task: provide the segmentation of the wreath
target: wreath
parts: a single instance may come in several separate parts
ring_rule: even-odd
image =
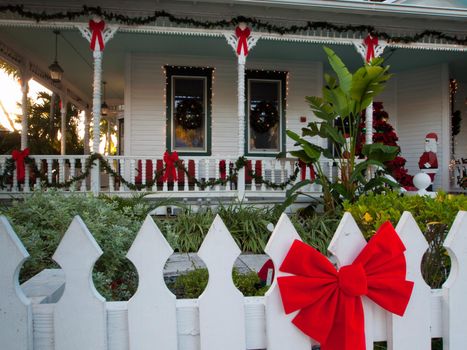
[[[260,133],[264,133],[268,131],[275,126],[279,118],[279,114],[277,108],[270,102],[266,101],[262,101],[256,105],[254,109],[250,113],[250,125],[256,132]]]
[[[191,130],[199,128],[202,124],[203,114],[203,108],[202,104],[198,101],[194,99],[185,99],[180,102],[176,108],[175,116],[179,124],[186,130]]]

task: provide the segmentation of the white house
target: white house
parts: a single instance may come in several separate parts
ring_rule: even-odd
[[[298,132],[314,117],[303,97],[321,94],[324,73],[330,70],[322,46],[331,46],[353,70],[362,64],[366,51],[363,42],[372,26],[379,36],[376,54],[383,56],[395,74],[378,100],[382,102],[399,137],[399,144],[411,175],[419,172],[418,161],[424,150],[425,135],[432,132],[438,135],[438,171],[433,187],[456,191],[456,171],[450,161],[467,157],[467,76],[466,59],[467,5],[464,0],[432,1],[259,0],[245,1],[241,0],[99,1],[92,3],[100,9],[83,7],[88,3],[69,1],[12,1],[0,6],[0,58],[20,68],[24,84],[30,77],[37,80],[61,96],[62,101],[72,103],[87,112],[87,131],[91,120],[98,124],[102,99],[101,81],[107,82],[105,102],[112,107],[120,137],[120,156],[106,158],[115,171],[131,183],[149,183],[154,171],[161,168],[164,151],[177,151],[189,166],[188,173],[198,179],[225,178],[230,163],[243,156],[252,161],[251,169],[274,183],[285,182],[293,172],[294,160],[274,160],[277,153],[292,150],[293,142],[284,135],[286,128]],[[283,196],[283,192],[256,182],[241,170],[236,185],[220,184],[204,189],[190,181],[180,180],[173,185],[160,182],[151,187],[162,196],[167,190],[182,197],[223,192],[227,196]],[[61,169],[58,181],[64,181],[80,174],[78,160],[84,163],[87,155],[69,156],[62,146],[62,156],[31,156],[43,167],[52,168],[56,162]],[[106,24],[103,33],[105,48],[100,52],[99,39],[93,52],[88,46],[94,35],[87,23],[99,13]],[[241,43],[235,32],[240,15],[252,31],[247,41],[248,55],[235,52]],[[64,72],[61,82],[51,82],[47,68],[54,59],[55,41],[54,30],[58,30],[58,61]],[[110,176],[101,179],[106,191],[126,191],[126,187]],[[462,121],[459,135],[451,136],[451,112],[461,110]],[[26,171],[25,184],[13,184],[7,191],[30,191],[34,181]],[[272,106],[278,116],[269,124],[260,119],[257,114]],[[96,172],[91,185],[83,181],[73,184],[75,190],[97,190]],[[455,79],[458,87],[455,96],[450,92],[450,79]],[[0,166],[5,166],[9,155],[0,157]],[[24,134],[22,148],[27,147],[27,139]],[[52,170],[46,174],[52,182]],[[98,150],[95,138],[93,152]],[[319,191],[316,185],[309,191]]]

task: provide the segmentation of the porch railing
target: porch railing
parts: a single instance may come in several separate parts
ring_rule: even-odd
[[[154,157],[122,156],[104,156],[103,160],[111,171],[107,171],[101,166],[98,192],[115,194],[133,191],[147,191],[162,196],[167,195],[183,197],[198,196],[246,197],[250,196],[265,197],[284,196],[285,191],[300,180],[314,178],[314,170],[292,158],[279,159],[271,158],[248,158],[242,168],[238,169],[238,176],[234,176],[238,158],[231,156],[203,157],[180,157],[183,167],[177,168],[177,181],[171,177],[166,181],[162,181],[161,175],[164,171],[164,163],[162,158]],[[25,164],[25,180],[18,181],[17,172],[13,171],[9,177],[3,179],[3,188],[0,188],[0,193],[27,193],[35,190],[54,187],[67,192],[97,192],[92,187],[91,171],[86,172],[89,156],[83,155],[30,155],[31,162]],[[329,176],[337,176],[337,168],[333,165],[333,161],[325,159],[321,165]],[[0,155],[0,175],[5,173],[5,169],[11,164],[11,155]],[[320,185],[310,184],[300,190],[307,192],[321,192]]]

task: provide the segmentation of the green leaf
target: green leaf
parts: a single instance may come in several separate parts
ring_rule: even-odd
[[[373,144],[366,144],[363,146],[362,153],[370,160],[375,160],[383,163],[394,159],[399,152],[399,148],[395,146],[391,146],[380,143],[375,143]]]
[[[337,56],[333,50],[327,47],[323,47],[328,57],[329,62],[332,68],[338,77],[340,86],[343,92],[348,94],[351,88],[352,84],[352,75],[347,68],[340,58]]]
[[[356,165],[353,172],[352,173],[349,180],[352,182],[356,180],[358,178],[360,178],[360,182],[364,172],[370,165],[373,165],[379,167],[384,168],[384,164],[376,160],[366,160]]]
[[[322,123],[321,126],[322,133],[326,135],[327,137],[331,139],[336,143],[340,145],[344,145],[346,141],[340,130],[335,127],[325,123]]]

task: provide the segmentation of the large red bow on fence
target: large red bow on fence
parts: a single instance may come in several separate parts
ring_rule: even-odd
[[[366,62],[370,62],[375,56],[375,48],[378,44],[378,38],[375,36],[371,36],[369,33],[368,35],[364,40],[364,44],[365,44],[367,48],[366,57]]]
[[[89,29],[91,30],[92,34],[90,45],[91,50],[95,51],[96,39],[99,43],[100,52],[104,50],[104,43],[103,36],[102,34],[105,27],[105,22],[102,20],[98,22],[93,21],[95,20],[90,20],[89,23]]]
[[[390,223],[386,221],[350,266],[343,266],[337,271],[330,261],[315,249],[300,241],[295,240],[280,268],[284,272],[296,275],[277,278],[284,307],[286,314],[300,310],[292,322],[307,335],[321,343],[321,350],[365,350],[364,315],[361,296],[366,296],[385,309],[400,316],[404,314],[412,292],[414,282],[406,281],[406,263],[404,255],[405,247]]]
[[[12,157],[16,164],[17,177],[17,181],[20,182],[24,181],[25,177],[25,164],[24,160],[30,153],[29,149],[25,147],[25,149],[21,151],[19,150],[13,150],[12,153]]]
[[[240,55],[243,47],[243,52],[246,57],[248,54],[248,44],[247,40],[250,36],[251,32],[250,28],[246,27],[245,29],[241,29],[240,27],[236,27],[235,33],[238,39],[237,50],[237,54]]]
[[[169,180],[176,181],[178,180],[177,173],[175,165],[179,160],[178,154],[176,151],[171,154],[170,154],[166,151],[164,154],[163,159],[165,163],[165,171],[162,180],[165,182]]]

